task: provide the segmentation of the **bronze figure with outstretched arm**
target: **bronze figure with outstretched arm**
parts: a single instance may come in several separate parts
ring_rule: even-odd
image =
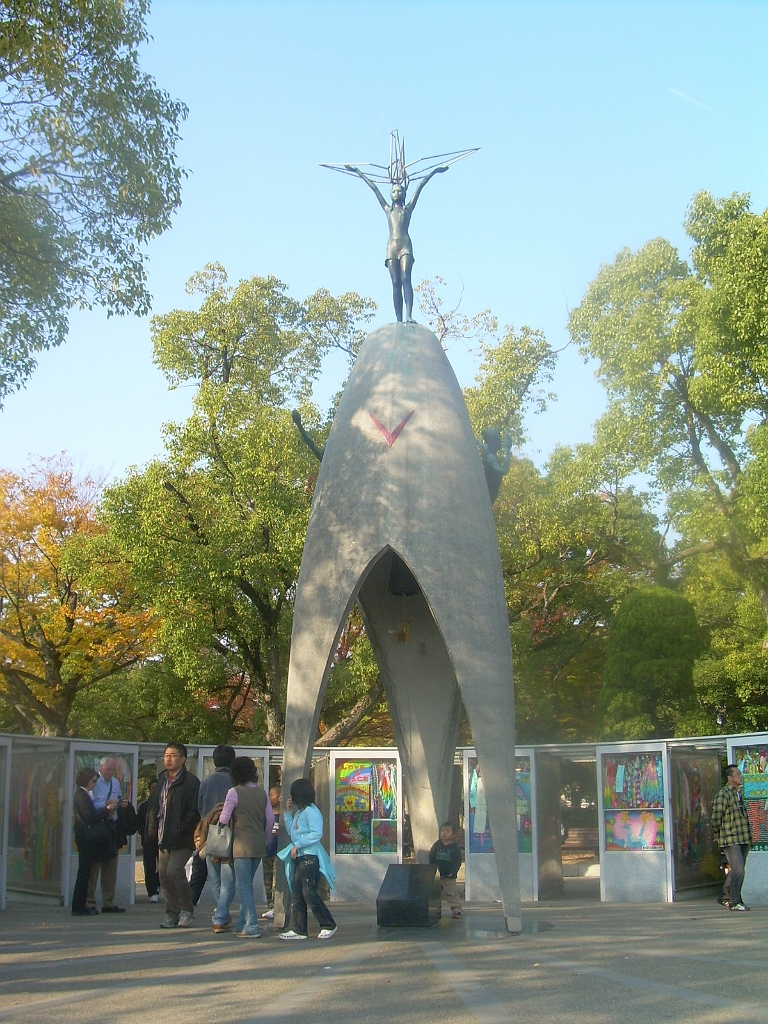
[[[387,202],[376,184],[356,166],[347,163],[345,169],[361,178],[375,194],[388,219],[389,237],[385,262],[392,280],[394,305],[397,321],[402,323],[404,308],[407,322],[413,322],[413,290],[411,276],[414,261],[412,244],[409,233],[409,227],[412,214],[421,193],[427,183],[435,174],[448,171],[447,165],[435,168],[421,180],[410,202],[405,203],[406,185],[400,182],[393,182],[391,193],[391,203]]]

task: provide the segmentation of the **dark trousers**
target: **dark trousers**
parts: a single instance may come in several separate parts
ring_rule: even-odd
[[[87,845],[82,849],[78,849],[79,858],[78,863],[78,869],[73,892],[72,901],[72,911],[82,911],[86,909],[86,901],[93,862],[92,855],[92,849]]]
[[[265,856],[262,861],[264,884],[268,908],[274,908],[275,895],[276,889],[276,862],[277,858],[273,856]]]
[[[201,858],[196,851],[193,855],[190,885],[192,892],[193,903],[197,905],[199,901],[208,876],[207,863],[205,857]]]
[[[160,883],[158,869],[158,844],[144,843],[142,847],[142,855],[146,890],[149,897],[158,894],[160,890]]]
[[[307,935],[307,911],[309,906],[321,928],[334,928],[337,924],[318,892],[319,873],[319,862],[317,856],[305,855],[296,858],[293,879],[293,895],[291,907],[290,926],[293,931],[303,935]]]
[[[728,861],[729,867],[729,873],[725,888],[729,889],[728,897],[731,904],[736,904],[742,902],[741,890],[745,873],[745,865],[749,849],[749,844],[738,844],[725,847],[723,851]]]

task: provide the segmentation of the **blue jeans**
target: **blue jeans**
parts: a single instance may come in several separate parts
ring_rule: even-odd
[[[221,862],[216,861],[209,857],[206,858],[207,876],[211,888],[214,904],[218,904],[221,886]]]
[[[239,858],[234,858],[234,869],[240,901],[240,911],[235,931],[250,935],[258,935],[260,932],[256,910],[253,889],[253,880],[261,859],[260,857],[250,858]]]
[[[217,879],[219,890],[212,922],[215,926],[228,924],[230,917],[229,909],[235,894],[235,876],[233,864],[227,861],[216,862],[207,857],[208,868],[210,873],[212,867],[219,879],[214,876],[211,880],[215,890]]]

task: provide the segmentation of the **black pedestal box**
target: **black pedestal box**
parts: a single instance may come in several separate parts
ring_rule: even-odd
[[[377,897],[377,923],[379,927],[428,927],[437,923],[441,915],[441,894],[439,878],[435,865],[425,864],[408,865],[390,864]]]

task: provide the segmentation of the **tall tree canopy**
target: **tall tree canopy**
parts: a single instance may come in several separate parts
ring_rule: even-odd
[[[494,506],[510,621],[514,663],[518,738],[528,742],[594,740],[596,728],[595,702],[601,686],[613,608],[639,582],[650,580],[664,547],[648,497],[626,482],[632,466],[628,456],[615,450],[611,439],[598,434],[592,444],[557,448],[541,472],[529,459],[514,456]],[[476,381],[463,391],[476,436],[485,428],[495,427],[508,437],[517,452],[525,440],[524,417],[527,411],[544,412],[550,397],[546,391],[558,356],[541,332],[528,328],[498,330],[497,320],[487,311],[470,318],[456,308],[447,309],[436,286],[424,281],[419,288],[421,306],[442,343],[460,338],[474,346],[480,359]]]
[[[23,476],[0,471],[0,719],[8,729],[58,736],[67,732],[72,705],[79,692],[138,662],[145,655],[153,619],[137,600],[123,567],[113,553],[102,548],[103,532],[96,519],[97,486],[89,479],[78,481],[67,461],[55,460],[42,463]]]
[[[611,626],[603,688],[598,699],[600,739],[643,739],[675,735],[688,713],[694,711],[696,702],[693,681],[693,664],[701,652],[702,640],[694,608],[687,599],[663,587],[637,589],[622,600]]]
[[[131,564],[134,583],[161,615],[161,646],[172,670],[200,695],[214,693],[234,735],[247,729],[271,744],[282,741],[284,691],[293,602],[317,465],[296,432],[288,408],[297,403],[316,424],[319,418],[308,399],[325,353],[336,347],[353,356],[364,336],[362,326],[372,314],[373,304],[351,293],[337,298],[322,290],[303,302],[292,299],[277,279],[257,277],[229,286],[224,268],[213,263],[190,280],[189,292],[203,296],[198,309],[173,311],[152,320],[155,358],[173,385],[189,381],[197,388],[193,414],[185,423],[166,427],[167,458],[133,474],[105,494],[104,515],[117,544]]]
[[[557,448],[541,472],[528,460],[514,459],[495,506],[514,656],[518,738],[528,742],[582,741],[596,738],[596,701],[602,682],[610,626],[616,605],[639,583],[650,578],[661,540],[648,497],[627,485],[613,455],[596,444]]]
[[[737,661],[710,654],[705,697],[712,726],[721,696],[712,674],[723,673],[742,693],[732,703],[738,710],[728,728],[768,725],[768,663],[764,647],[768,634],[768,334],[768,213],[753,214],[745,194],[717,200],[704,191],[693,198],[684,226],[693,243],[689,262],[667,241],[656,238],[636,252],[622,251],[611,265],[603,266],[570,320],[571,335],[599,364],[598,374],[608,391],[609,407],[598,428],[627,459],[629,467],[648,474],[665,504],[666,525],[675,539],[666,558],[666,569],[697,561],[697,572],[685,571],[684,580],[716,575],[744,597],[750,609],[733,600],[725,622],[722,605],[716,615],[706,590],[692,584],[690,598],[707,610],[712,628],[722,640],[739,636],[739,621],[751,623],[740,638],[747,644]],[[756,610],[763,619],[755,637]]]
[[[101,305],[110,313],[147,313],[151,301],[145,283],[145,242],[166,229],[180,200],[183,172],[176,163],[175,148],[186,106],[170,98],[139,66],[139,48],[149,40],[146,23],[150,0],[57,0],[51,4],[8,0],[0,6],[0,351],[0,406],[7,394],[21,386],[35,367],[35,354],[64,341],[70,307]]]

